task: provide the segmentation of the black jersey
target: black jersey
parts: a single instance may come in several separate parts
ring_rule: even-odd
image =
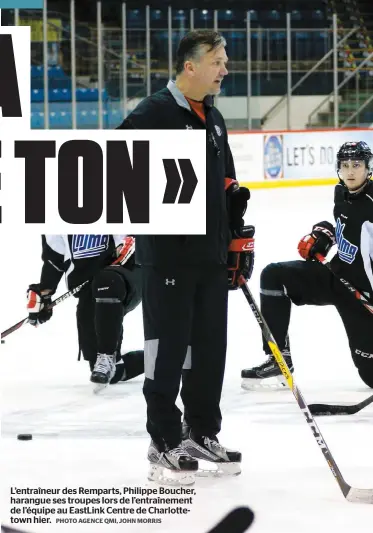
[[[71,290],[85,281],[92,279],[95,274],[102,268],[112,263],[116,257],[115,253],[116,247],[120,245],[125,237],[125,235],[42,235],[42,256],[43,264],[40,283],[42,289],[51,289],[55,291],[61,278],[65,273],[67,288]]]
[[[338,253],[332,261],[338,273],[358,289],[373,295],[373,182],[370,182],[361,193],[354,195],[348,192],[343,185],[338,184],[335,189],[334,217],[336,222],[336,237],[338,248]]]

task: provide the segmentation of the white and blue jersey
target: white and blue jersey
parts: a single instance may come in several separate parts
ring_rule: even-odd
[[[86,234],[82,235],[42,235],[42,254],[43,266],[40,281],[42,288],[55,290],[64,273],[66,276],[66,282],[68,289],[72,289],[83,282],[92,278],[95,273],[100,269],[112,263],[116,259],[115,250],[123,241],[126,235],[93,235]]]

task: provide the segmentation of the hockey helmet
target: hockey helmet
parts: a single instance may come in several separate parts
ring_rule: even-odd
[[[373,170],[373,154],[366,142],[362,141],[356,142],[347,142],[342,145],[339,150],[337,154],[337,173],[339,177],[339,171],[341,167],[341,161],[347,160],[364,161],[367,169],[368,169],[368,179],[372,176]]]

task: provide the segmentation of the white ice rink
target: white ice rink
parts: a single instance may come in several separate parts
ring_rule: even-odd
[[[145,429],[145,404],[142,394],[142,377],[110,387],[99,396],[92,395],[87,364],[77,361],[77,342],[75,324],[75,300],[71,298],[56,308],[53,319],[36,330],[27,325],[11,335],[1,349],[2,425],[2,488],[1,503],[3,524],[10,525],[10,487],[76,488],[150,487],[146,479],[147,465],[146,456],[149,439]],[[260,331],[242,293],[234,292],[229,295],[229,337],[226,374],[222,400],[223,426],[219,438],[223,444],[243,452],[242,474],[236,478],[196,480],[194,502],[188,515],[163,515],[161,524],[98,525],[94,524],[27,524],[18,526],[30,533],[123,531],[127,532],[204,533],[229,511],[239,505],[249,505],[257,516],[251,531],[255,533],[309,533],[335,531],[339,533],[371,533],[373,529],[373,509],[371,505],[353,504],[345,501],[291,393],[287,390],[276,392],[248,392],[241,389],[240,369],[263,361]],[[352,362],[345,334],[337,312],[331,307],[293,307],[290,333],[296,381],[308,402],[359,402],[373,392],[360,381]],[[259,302],[259,272],[269,262],[297,259],[297,241],[319,220],[332,220],[333,186],[287,189],[253,190],[245,221],[257,226],[255,273],[250,284]],[[346,481],[354,487],[373,488],[373,408],[369,407],[352,416],[318,419],[321,431]],[[25,292],[28,284],[39,281],[40,265],[40,238],[22,240],[22,235],[2,235],[1,316],[1,331],[25,316]],[[125,319],[124,350],[142,347],[142,317],[140,307]],[[33,433],[33,441],[24,442],[16,440],[17,433]],[[65,284],[61,282],[58,294],[65,292]]]

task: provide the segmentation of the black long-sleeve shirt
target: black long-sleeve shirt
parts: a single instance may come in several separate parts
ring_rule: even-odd
[[[235,170],[232,155],[229,147],[227,131],[224,120],[220,112],[215,108],[211,97],[206,97],[204,101],[205,121],[193,110],[190,104],[174,83],[170,81],[167,87],[144,99],[117,129],[206,129],[206,235],[195,235],[173,236],[169,235],[153,236],[136,236],[136,262],[145,265],[155,265],[159,264],[176,265],[226,264],[227,252],[231,237],[229,227],[225,188],[225,178],[235,179]]]
[[[336,223],[336,237],[338,248],[338,254],[332,259],[333,265],[337,272],[358,289],[373,295],[373,181],[362,192],[355,195],[348,193],[345,187],[339,183],[335,188],[335,197],[334,216]]]

